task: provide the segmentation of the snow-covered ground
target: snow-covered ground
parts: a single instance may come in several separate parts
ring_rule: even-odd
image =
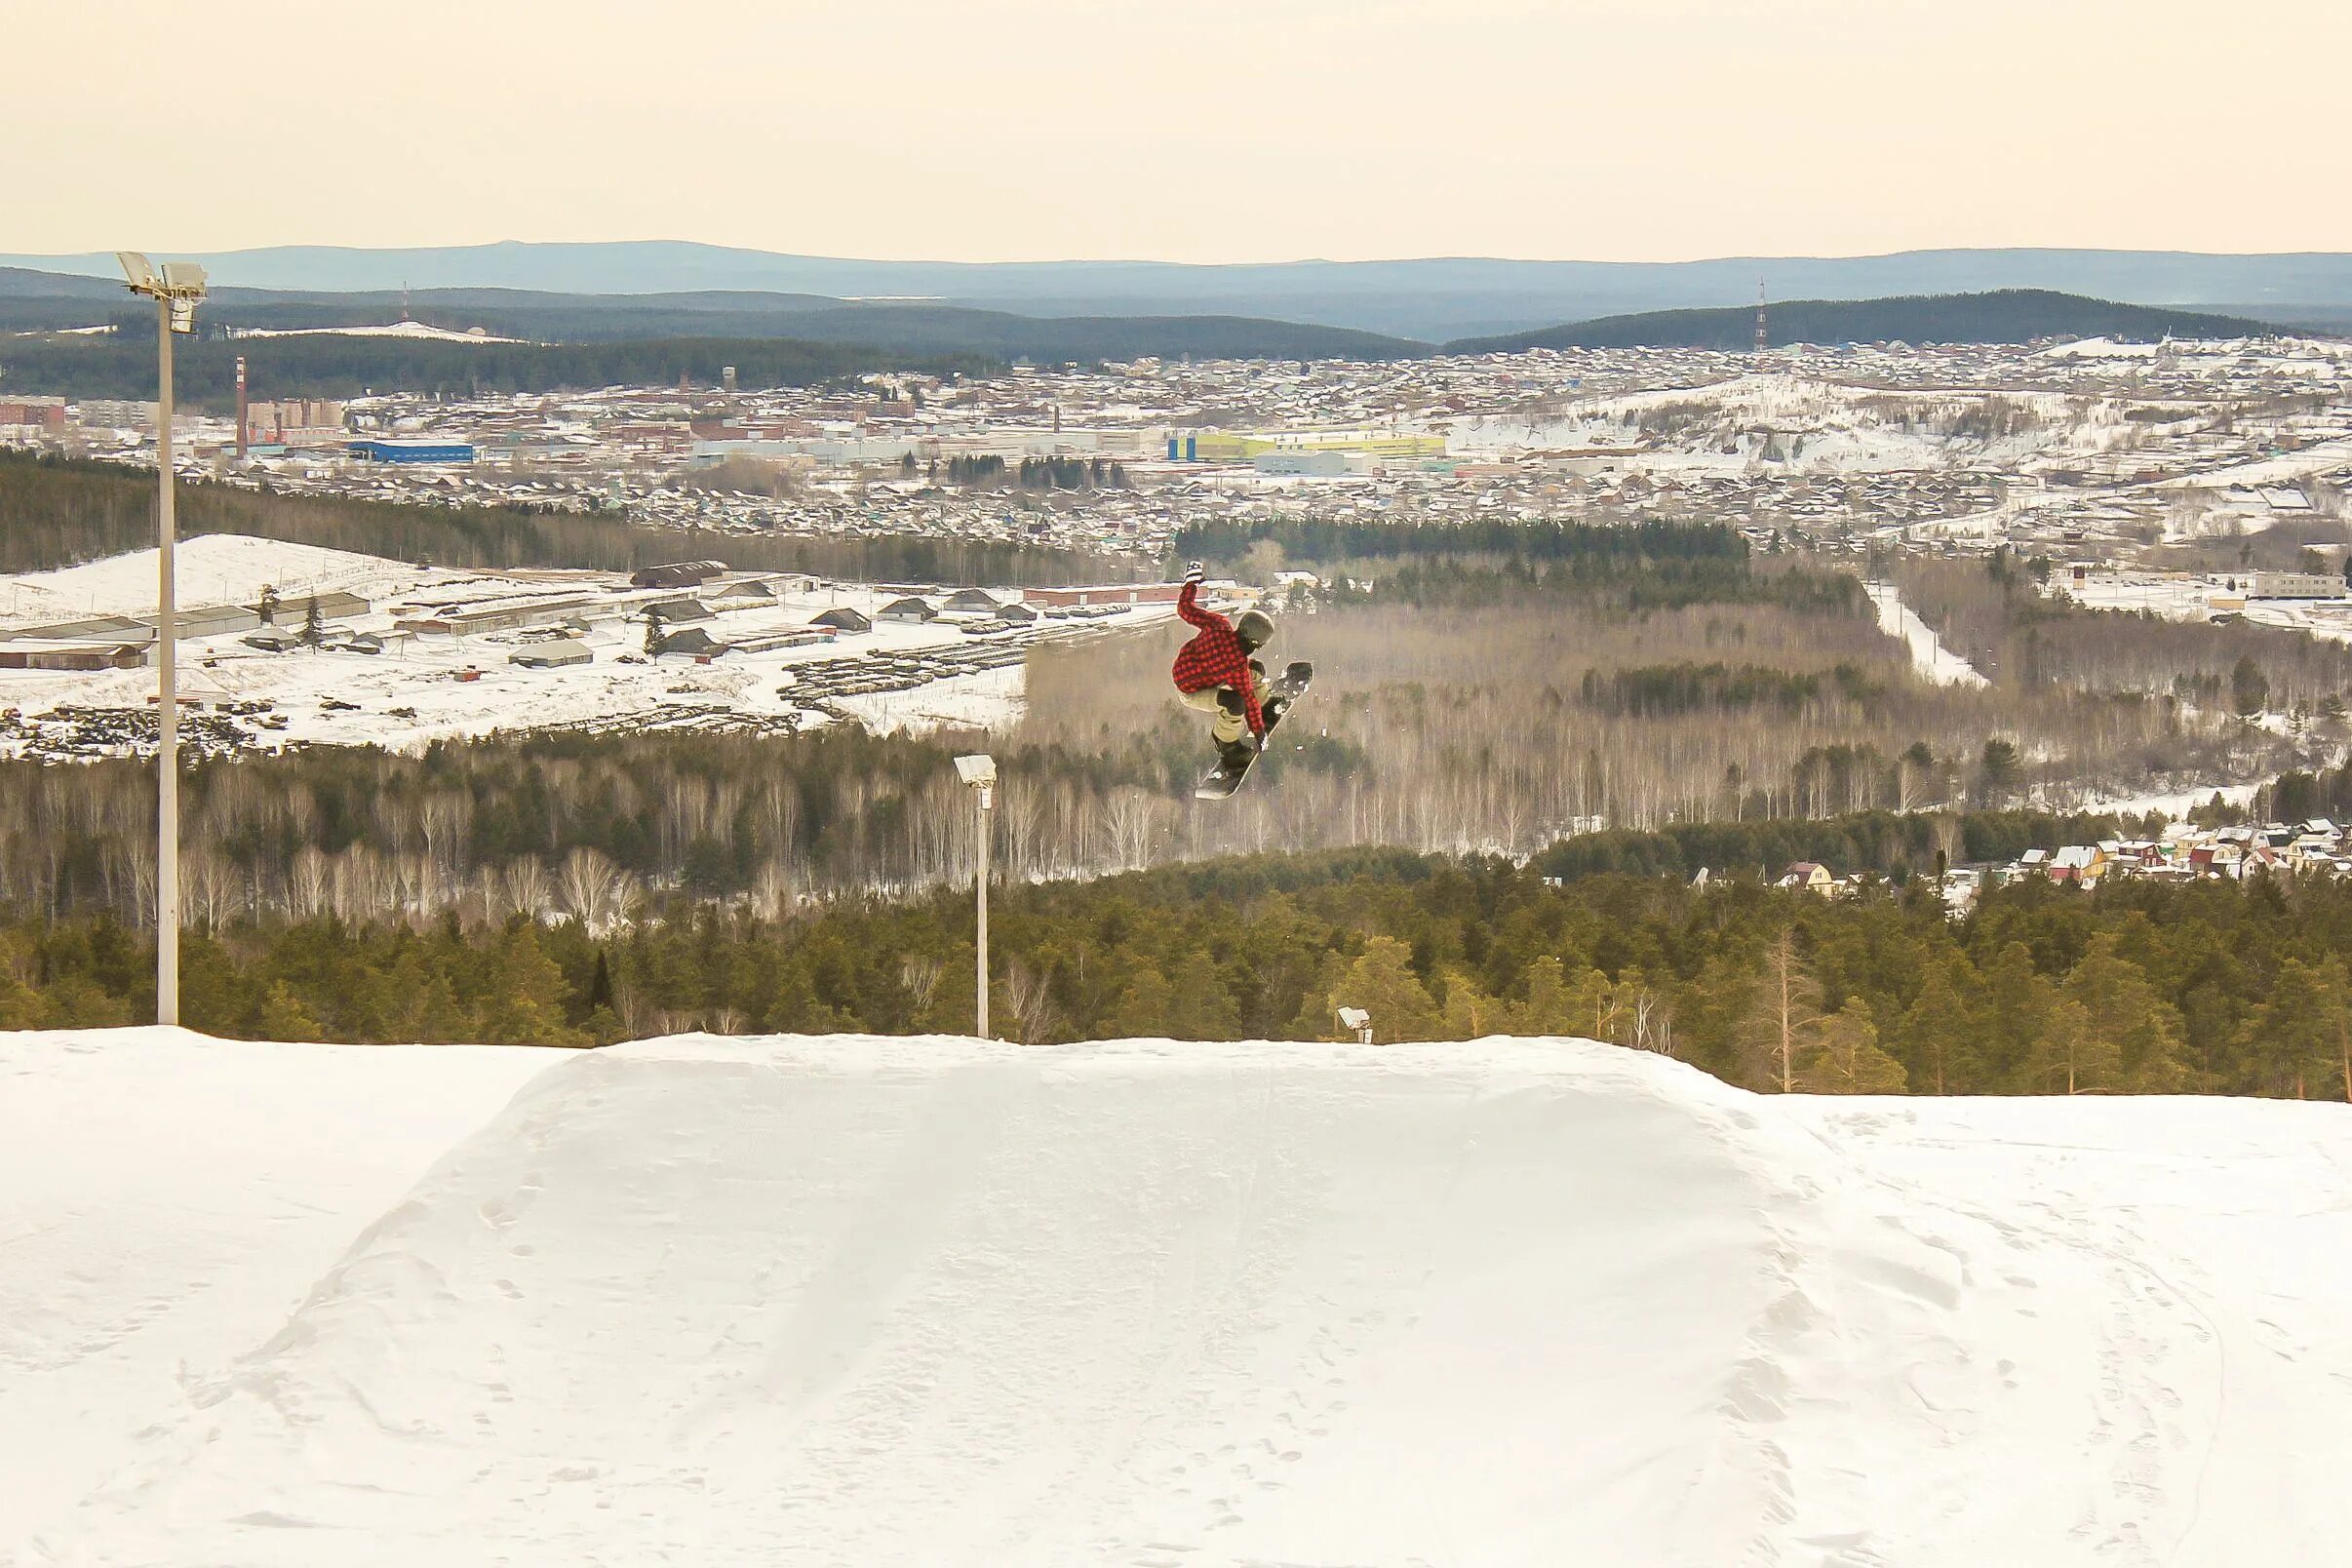
[[[1627,463],[1646,471],[1738,475],[1762,458],[1768,434],[1780,435],[1788,471],[1845,474],[1932,470],[1965,464],[2011,468],[2069,440],[2084,439],[2085,417],[2053,393],[1988,393],[1960,387],[1908,395],[1777,371],[1740,375],[1707,385],[1572,399],[1558,414],[1532,419],[1513,413],[1425,421],[1425,428],[1444,431],[1454,451],[1480,455],[1518,449],[1622,450]],[[1906,421],[1905,414],[1954,413],[1993,395],[2045,420],[2026,432],[1988,441],[1941,434]],[[1672,430],[1654,435],[1625,421],[1674,416]]]
[[[2215,785],[2199,790],[2128,796],[2094,795],[2079,800],[2050,803],[2069,810],[2141,816],[2156,812],[2176,823],[2186,821],[2193,810],[2210,804],[2217,795],[2226,804],[2248,807],[2263,786],[2255,783]]]
[[[303,335],[341,335],[481,344],[488,343],[517,343],[525,340],[490,334],[482,330],[459,331],[436,327],[417,321],[404,319],[394,323],[288,329],[241,328],[236,336],[270,337]]]
[[[67,1522],[92,1484],[140,1456],[137,1432],[147,1417],[188,1408],[191,1378],[266,1340],[363,1230],[394,1206],[446,1151],[490,1118],[516,1090],[549,1064],[545,1053],[481,1048],[393,1049],[219,1042],[176,1031],[135,1029],[75,1036],[0,1034],[0,1565],[49,1560],[39,1541]]]
[[[1904,603],[1896,585],[1875,581],[1864,586],[1878,612],[1881,631],[1905,643],[1915,671],[1930,684],[1947,686],[1985,686],[1989,681],[1969,662],[1945,647],[1936,633]]]
[[[383,558],[266,538],[232,534],[204,534],[177,541],[174,550],[178,604],[255,604],[263,586],[277,586],[293,613],[298,616],[303,595],[340,590],[371,598],[410,591],[424,583],[460,580],[466,573],[434,571]],[[21,626],[99,614],[147,615],[156,609],[160,583],[156,550],[146,549],[49,571],[0,576],[0,624]]]
[[[0,1562],[16,1564],[2221,1564],[2334,1562],[2352,1525],[2352,1112],[2340,1105],[2178,1100],[1759,1100],[1665,1059],[1571,1040],[1378,1048],[1141,1042],[1033,1049],[950,1039],[681,1038],[585,1054],[262,1046],[134,1032],[1,1037]]]
[[[342,590],[369,600],[369,612],[335,620],[334,630],[386,635],[383,651],[263,651],[244,644],[250,627],[180,642],[181,694],[211,705],[274,703],[269,728],[249,715],[236,720],[251,744],[371,744],[409,749],[432,740],[519,728],[824,725],[829,701],[877,728],[1006,725],[1019,711],[1024,691],[1022,664],[957,674],[951,662],[1049,638],[1080,637],[1172,618],[1170,605],[1134,606],[1106,620],[1039,621],[1031,627],[970,638],[959,619],[913,624],[877,620],[870,630],[787,648],[759,646],[840,607],[874,615],[901,591],[861,585],[812,584],[785,573],[738,573],[775,586],[773,598],[727,599],[724,584],[668,594],[631,589],[624,573],[548,569],[496,572],[427,567],[248,536],[202,535],[179,544],[175,557],[182,608],[255,605],[265,584],[278,589],[280,628],[298,631],[309,596]],[[0,578],[0,636],[93,615],[152,615],[157,598],[157,555],[151,549],[58,571]],[[553,632],[514,630],[460,636],[399,634],[398,623],[444,611],[560,600],[579,607],[590,663],[535,670],[511,663]],[[89,672],[0,670],[0,707],[32,717],[61,708],[148,711],[157,676],[149,667]],[[720,612],[689,624],[737,648],[706,664],[676,653],[647,659],[640,608],[649,599],[696,596]],[[939,670],[901,669],[898,690],[839,697],[825,685],[906,658],[939,661]],[[0,749],[42,749],[46,729],[0,736]],[[104,631],[89,631],[71,641],[106,643]]]

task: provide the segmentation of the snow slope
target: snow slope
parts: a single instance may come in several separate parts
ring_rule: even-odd
[[[371,597],[407,591],[421,582],[458,580],[469,574],[435,570],[367,555],[266,538],[233,534],[199,534],[175,542],[177,600],[182,605],[255,605],[264,585],[275,585],[297,615],[303,595],[340,589]],[[159,599],[158,552],[151,547],[50,571],[0,577],[0,618],[17,625],[90,614],[153,615]]]
[[[18,1544],[62,1523],[95,1481],[138,1454],[137,1430],[188,1402],[184,1376],[221,1364],[277,1329],[361,1229],[392,1205],[450,1146],[491,1117],[521,1084],[555,1059],[550,1053],[465,1047],[426,1050],[218,1042],[179,1031],[147,1029],[72,1035],[0,1034],[0,1565],[43,1558]]]
[[[1949,649],[1931,627],[1902,600],[1899,587],[1888,583],[1872,582],[1865,585],[1866,592],[1877,610],[1881,631],[1903,642],[1909,652],[1915,673],[1932,685],[1984,687],[1990,682],[1963,657]]]
[[[404,319],[395,323],[290,329],[242,328],[237,336],[271,337],[304,335],[345,335],[475,344],[495,343],[519,343],[524,339],[490,334],[483,330],[459,331],[435,327],[421,322]]]
[[[68,1287],[140,1304],[185,1289],[139,1227],[183,1209],[255,1240],[314,1197],[316,1151],[293,1113],[222,1143],[296,1141],[280,1179],[216,1183],[193,1152],[148,1151],[159,1108],[136,1092],[159,1046],[134,1036],[11,1039],[20,1072],[75,1074],[76,1137],[52,1136],[12,1173],[11,1197],[74,1236],[4,1276],[12,1353],[38,1353],[117,1434],[93,1465],[49,1464],[70,1516],[0,1489],[0,1562],[103,1564],[1681,1564],[2278,1563],[2333,1561],[2351,1525],[2352,1114],[2338,1106],[2234,1102],[1758,1100],[1664,1059],[1570,1040],[1378,1048],[1139,1042],[1035,1050],[951,1039],[684,1038],[556,1059],[497,1117],[450,1151],[364,1229],[290,1313],[184,1339],[178,1387],[80,1382],[94,1313],[51,1326],[26,1310]],[[214,1083],[194,1116],[257,1090],[278,1107],[360,1097],[359,1064],[448,1063],[455,1101],[481,1103],[480,1053],[328,1050],[177,1045]],[[43,1455],[45,1432],[0,1421],[0,1466]],[[309,1243],[249,1252],[282,1276],[319,1263]]]

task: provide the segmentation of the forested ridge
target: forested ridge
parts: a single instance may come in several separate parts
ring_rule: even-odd
[[[226,413],[234,409],[236,361],[246,359],[255,381],[281,396],[349,398],[385,390],[452,397],[675,384],[683,377],[700,386],[719,386],[725,367],[734,367],[737,385],[747,388],[814,385],[878,371],[906,371],[940,376],[992,371],[1000,362],[983,354],[892,352],[855,343],[817,343],[777,338],[674,337],[581,343],[475,342],[319,333],[269,337],[197,337],[175,352],[176,394],[184,408]],[[156,351],[151,316],[144,328],[103,335],[19,337],[0,347],[0,365],[12,388],[70,398],[150,399],[156,394]]]
[[[2280,329],[2263,322],[2182,309],[2130,304],[2046,290],[2014,289],[1956,294],[1901,296],[1867,299],[1772,301],[1767,306],[1768,341],[1772,344],[1866,342],[2023,343],[2042,337],[2105,335],[2143,340],[2169,336],[2222,339],[2272,334]],[[1547,329],[1449,342],[1443,351],[1453,354],[1509,353],[1538,348],[1677,346],[1738,352],[1753,348],[1756,311],[1752,305],[1654,311],[1600,318]]]
[[[1380,1040],[1465,1039],[1495,1033],[1584,1036],[1671,1055],[1754,1089],[1897,1093],[2207,1092],[2343,1099],[2352,1087],[2352,887],[2335,881],[2107,884],[2091,893],[2035,880],[1986,890],[1965,920],[1950,920],[1926,878],[1834,901],[1733,879],[1696,889],[1680,880],[1600,872],[1549,885],[1541,872],[1498,861],[1356,852],[1245,858],[1074,884],[1000,887],[992,910],[992,1001],[1002,1026],[1024,1042],[1127,1037],[1337,1039],[1337,1006],[1367,1008]],[[240,921],[193,932],[183,950],[183,1016],[196,1029],[271,1038],[581,1045],[668,1030],[964,1032],[972,1015],[972,930],[968,892],[945,890],[913,900],[852,899],[761,916],[703,905],[600,934],[587,921]],[[148,952],[135,933],[104,917],[0,926],[0,1027],[129,1023],[148,1006]]]
[[[1135,566],[1070,551],[1008,543],[917,535],[838,535],[721,532],[647,527],[609,514],[584,514],[553,507],[419,505],[333,496],[293,495],[184,477],[177,482],[177,525],[180,534],[241,533],[438,566],[498,569],[542,567],[626,570],[684,558],[716,557],[740,569],[804,571],[843,580],[1053,584],[1111,580],[1132,575]],[[0,451],[0,572],[41,571],[155,545],[154,475],[118,464]]]

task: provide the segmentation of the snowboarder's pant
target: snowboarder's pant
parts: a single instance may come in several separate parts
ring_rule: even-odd
[[[1193,692],[1179,692],[1180,701],[1189,707],[1213,715],[1211,733],[1213,742],[1221,747],[1232,745],[1248,733],[1246,712],[1237,693],[1228,686],[1211,686]],[[1263,704],[1268,679],[1264,665],[1252,658],[1249,663],[1254,687]]]
[[[1212,686],[1194,692],[1179,692],[1180,701],[1186,706],[1212,716],[1211,738],[1220,748],[1239,740],[1247,733],[1247,720],[1236,699],[1230,712],[1222,700],[1232,689],[1227,687]]]

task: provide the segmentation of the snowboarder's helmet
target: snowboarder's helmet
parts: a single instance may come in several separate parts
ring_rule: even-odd
[[[1274,634],[1274,623],[1270,616],[1257,609],[1249,609],[1240,615],[1235,625],[1235,637],[1245,650],[1254,650],[1268,643]]]

